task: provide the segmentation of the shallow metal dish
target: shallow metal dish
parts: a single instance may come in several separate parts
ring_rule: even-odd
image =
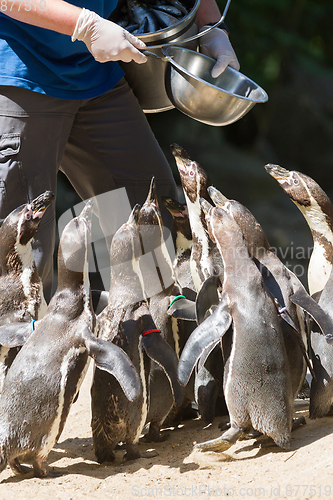
[[[240,119],[257,103],[264,103],[269,99],[266,92],[254,82],[241,73],[229,67],[217,78],[212,78],[210,73],[216,61],[200,53],[184,48],[174,46],[162,48],[164,56],[173,56],[167,65],[165,85],[167,94],[173,105],[180,111],[194,119],[207,124],[215,126],[228,125]]]

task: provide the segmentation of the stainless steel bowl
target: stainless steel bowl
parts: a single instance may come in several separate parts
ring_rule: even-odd
[[[241,73],[228,66],[218,78],[212,78],[210,73],[216,61],[204,55],[185,48],[173,46],[162,48],[162,54],[173,57],[168,63],[165,84],[167,95],[174,106],[183,113],[198,121],[215,126],[228,125],[240,119],[257,103],[264,103],[269,99],[266,92],[254,82]]]

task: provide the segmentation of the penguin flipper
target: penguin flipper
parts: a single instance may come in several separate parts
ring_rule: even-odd
[[[168,377],[173,394],[174,400],[177,407],[183,403],[185,389],[180,385],[177,377],[178,361],[177,355],[171,347],[158,332],[150,332],[150,333],[142,337],[142,344],[147,355],[154,361],[161,366]]]
[[[198,367],[197,368],[199,373],[203,367],[209,356],[214,349],[220,341],[221,340],[219,337],[219,339],[212,343],[207,346],[203,351],[199,359],[198,363]]]
[[[213,348],[226,332],[229,328],[232,322],[232,316],[229,311],[228,304],[228,296],[223,294],[220,302],[213,314],[206,319],[193,331],[185,345],[180,358],[178,368],[178,377],[181,384],[185,386],[188,382],[195,365],[201,356],[211,346]]]
[[[99,315],[104,309],[108,304],[109,293],[108,291],[96,290],[91,290],[92,300],[93,309],[96,315]]]
[[[26,323],[17,322],[15,323],[11,323],[0,327],[0,345],[10,348],[17,347],[24,345],[26,341],[32,333],[33,329],[30,322]]]
[[[305,292],[305,293],[300,289],[293,295],[290,298],[293,303],[299,306],[307,312],[313,319],[317,323],[323,334],[328,344],[333,344],[333,323],[332,319],[321,307],[314,299]]]
[[[214,305],[218,305],[220,301],[218,292],[218,288],[222,288],[222,284],[219,276],[213,275],[208,278],[202,285],[196,299],[196,315],[197,323],[200,324],[204,321],[207,311]]]
[[[87,326],[82,333],[82,340],[86,348],[89,355],[93,358],[96,365],[99,369],[106,371],[116,378],[129,401],[133,401],[139,394],[141,390],[141,384],[140,379],[134,366],[127,354],[119,347],[112,343],[98,338],[93,335]]]
[[[177,319],[192,321],[196,321],[196,303],[188,299],[180,298],[182,299],[177,299],[177,301],[170,305],[167,311],[169,315]]]

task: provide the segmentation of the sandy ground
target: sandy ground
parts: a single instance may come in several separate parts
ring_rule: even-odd
[[[308,400],[297,400],[295,406],[295,416],[305,415],[307,424],[293,432],[291,451],[281,451],[275,446],[262,446],[255,439],[239,441],[223,454],[192,452],[193,443],[210,439],[221,435],[217,425],[224,419],[217,417],[211,426],[205,427],[200,419],[185,422],[181,428],[165,430],[169,435],[169,439],[162,443],[152,445],[140,444],[141,451],[150,451],[152,457],[126,463],[123,459],[124,451],[116,451],[116,460],[113,464],[99,465],[95,461],[90,428],[90,389],[92,370],[91,365],[80,392],[79,398],[72,408],[64,430],[58,443],[51,452],[48,459],[50,477],[42,479],[35,478],[30,474],[15,477],[9,467],[0,474],[0,500],[23,500],[28,499],[49,500],[104,499],[167,498],[228,498],[233,497],[241,499],[263,498],[300,499],[318,498],[333,499],[333,479],[332,460],[333,450],[332,417],[326,417],[315,421],[308,419]]]

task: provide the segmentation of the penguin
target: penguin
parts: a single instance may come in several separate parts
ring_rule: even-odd
[[[115,375],[119,380],[128,397],[133,400],[140,392],[140,382],[137,372],[126,354],[118,347],[96,338],[93,334],[95,319],[92,309],[87,260],[92,204],[90,200],[79,216],[68,223],[61,236],[58,254],[58,287],[48,306],[47,311],[14,360],[5,379],[0,400],[0,472],[4,469],[8,462],[15,473],[26,472],[21,463],[32,463],[35,476],[42,477],[47,475],[46,459],[50,451],[59,438],[64,426],[71,406],[78,392],[88,366],[88,356],[92,357],[99,367]]]
[[[110,462],[115,459],[114,450],[119,443],[123,443],[126,449],[125,460],[132,460],[141,457],[138,445],[140,436],[145,425],[150,403],[149,373],[152,360],[163,368],[172,400],[179,404],[183,397],[183,391],[177,380],[178,359],[171,348],[162,337],[153,320],[145,299],[142,285],[143,280],[140,262],[142,256],[138,224],[138,218],[141,207],[137,205],[133,210],[127,222],[120,227],[113,237],[110,249],[110,259],[111,277],[108,304],[98,317],[96,332],[99,338],[119,346],[126,352],[139,373],[141,384],[141,390],[135,401],[128,401],[117,380],[106,372],[95,368],[91,392],[92,418],[91,422],[95,455],[99,463]]]
[[[250,256],[247,243],[240,228],[234,219],[224,210],[218,207],[212,207],[206,216],[209,233],[216,243],[222,255],[224,268],[223,292],[220,302],[214,312],[198,326],[189,339],[181,355],[178,369],[179,379],[182,384],[186,383],[195,365],[202,355],[214,347],[232,326],[232,345],[230,355],[224,366],[224,393],[230,417],[231,427],[216,439],[195,445],[195,450],[204,451],[225,451],[251,426],[258,431],[272,438],[279,447],[286,449],[290,447],[293,407],[293,393],[291,377],[280,321],[273,298],[267,290],[260,272]]]
[[[190,300],[195,301],[196,295],[195,288],[190,270],[190,259],[193,241],[187,206],[171,198],[162,197],[162,201],[173,217],[173,225],[176,235],[175,239],[176,255],[173,264],[174,275],[177,282],[180,286],[184,295]]]
[[[179,355],[189,335],[195,327],[195,322],[182,320],[169,315],[170,308],[179,303],[185,307],[190,303],[194,314],[195,304],[185,298],[182,293],[182,289],[176,281],[173,271],[173,266],[164,237],[164,228],[155,188],[155,182],[152,178],[147,198],[140,211],[138,222],[139,226],[143,257],[140,262],[142,272],[144,289],[152,318],[164,339],[174,352],[178,362]],[[172,421],[177,421],[183,409],[193,401],[193,389],[192,380],[183,393],[183,400],[179,409],[175,407],[168,380],[158,364],[152,363],[150,373],[150,405],[146,423],[150,425],[148,432],[143,439],[147,442],[158,442],[169,437],[166,433],[160,433],[160,428],[169,414]]]
[[[241,230],[247,243],[250,255],[255,260],[262,275],[266,286],[274,297],[279,315],[291,372],[294,396],[296,398],[302,386],[308,364],[312,370],[307,354],[308,343],[307,338],[307,327],[303,309],[299,309],[291,299],[297,290],[302,291],[305,297],[309,297],[301,282],[280,260],[270,246],[262,227],[249,210],[236,200],[230,200],[214,187],[210,185],[208,192],[215,205],[224,209],[234,218]]]
[[[329,335],[324,334],[316,322],[312,321],[310,334],[311,348],[311,355],[315,376],[311,379],[310,395],[309,417],[312,419],[320,418],[328,414],[332,414],[333,404],[333,313],[332,304],[333,282],[333,270],[324,288],[318,297],[318,305],[324,312],[331,323],[329,324],[327,320],[328,326],[325,330]]]
[[[212,240],[208,236],[205,218],[200,205],[200,198],[210,201],[207,189],[211,183],[205,170],[196,162],[191,160],[186,151],[176,143],[170,146],[179,172],[188,211],[193,241],[190,262],[190,269],[197,294],[206,280],[212,276],[219,276],[223,283],[223,265],[220,253]],[[225,414],[225,409],[220,368],[222,356],[219,346],[211,354],[202,370],[195,375],[195,398],[199,408],[200,415],[207,424],[214,420],[217,408],[217,402],[221,403],[218,414]]]
[[[33,200],[30,204],[23,204],[11,212],[4,220],[0,229],[0,264],[2,272],[0,279],[0,326],[18,322],[29,322],[42,318],[46,311],[47,306],[44,298],[42,282],[40,278],[33,258],[32,243],[33,238],[39,226],[43,214],[54,198],[54,193],[47,191]],[[15,329],[8,339],[4,338],[5,344],[0,344],[0,394],[7,371],[14,359],[21,346],[25,341],[31,330],[29,328],[22,333]],[[11,348],[5,346],[10,339]]]
[[[275,178],[284,191],[299,209],[305,218],[308,224],[312,234],[314,244],[313,251],[309,260],[308,273],[308,287],[311,296],[323,289],[331,273],[333,262],[333,205],[329,198],[323,190],[313,179],[302,173],[295,171],[290,171],[278,165],[268,164],[264,167],[270,175]]]
[[[302,302],[302,306],[308,312],[311,319],[309,322],[310,340],[310,353],[313,365],[314,374],[311,381],[309,415],[311,419],[320,418],[324,416],[333,414],[333,317],[332,303],[333,282],[333,270],[323,290],[315,294],[312,298],[308,299],[308,307],[304,307],[304,299],[296,292],[291,299],[297,304]],[[311,301],[315,301],[316,309]]]
[[[196,162],[191,160],[186,151],[177,144],[171,145],[171,151],[175,159],[180,176],[186,202],[193,240],[190,261],[190,268],[194,284],[197,292],[199,291],[203,282],[211,275],[220,275],[223,281],[223,264],[219,253],[214,244],[207,235],[207,229],[205,220],[199,202],[200,198],[210,200],[207,189],[210,184],[208,176],[204,169]]]

